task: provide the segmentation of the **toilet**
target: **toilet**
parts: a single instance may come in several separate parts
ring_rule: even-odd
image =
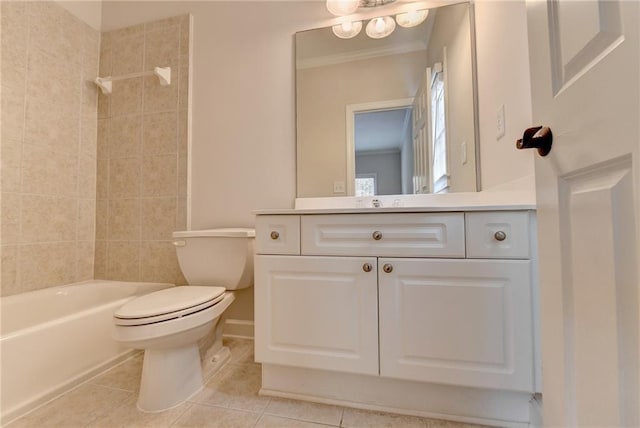
[[[128,347],[144,350],[143,368],[137,407],[144,412],[159,412],[179,405],[201,389],[205,378],[210,376],[230,358],[230,350],[222,345],[222,332],[225,311],[235,299],[233,291],[253,286],[253,261],[255,229],[233,228],[173,232],[173,237],[180,267],[189,285],[171,287],[133,299],[117,310],[114,315],[114,339]]]

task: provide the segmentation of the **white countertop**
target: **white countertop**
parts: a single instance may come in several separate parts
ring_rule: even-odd
[[[369,197],[339,197],[317,198],[297,198],[294,209],[267,209],[253,211],[257,215],[304,214],[341,214],[386,213],[431,212],[474,211],[518,210],[536,210],[535,192],[519,189],[517,190],[507,190],[459,193],[411,195],[400,195]],[[372,207],[372,199],[378,199],[381,204],[378,208]]]

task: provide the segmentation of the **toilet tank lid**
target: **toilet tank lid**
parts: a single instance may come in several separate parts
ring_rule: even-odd
[[[173,232],[173,238],[200,237],[255,237],[255,229],[251,228],[219,228],[217,229],[194,230],[186,231],[177,231]]]

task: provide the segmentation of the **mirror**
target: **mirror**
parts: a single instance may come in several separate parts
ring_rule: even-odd
[[[339,39],[330,27],[296,33],[297,197],[321,197],[471,191],[478,191],[477,128],[475,69],[475,54],[472,5],[466,2],[430,9],[426,21],[413,28],[397,27],[391,35],[382,39],[371,39],[362,31],[352,39]]]

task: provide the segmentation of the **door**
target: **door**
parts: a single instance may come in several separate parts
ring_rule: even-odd
[[[551,153],[544,158],[536,154],[535,168],[538,209],[543,375],[542,406],[545,426],[640,426],[640,383],[638,270],[640,181],[639,153],[640,87],[638,28],[640,22],[639,1],[548,1],[527,1],[527,8],[534,125],[550,126],[554,137]]]
[[[533,337],[531,307],[530,264],[529,260],[460,260],[405,258],[381,258],[378,263],[380,320],[380,376],[465,386],[533,392]]]
[[[376,375],[378,374],[378,309],[376,257],[321,257],[256,255],[255,260],[255,344],[256,360],[265,363]]]

